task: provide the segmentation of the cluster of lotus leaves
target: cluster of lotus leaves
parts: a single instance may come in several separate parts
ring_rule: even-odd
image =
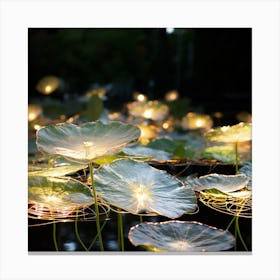
[[[104,123],[100,121],[95,122],[89,122],[78,126],[73,124],[63,123],[44,127],[37,131],[36,143],[39,151],[53,155],[60,155],[70,160],[84,164],[87,164],[99,158],[114,154],[122,150],[125,146],[138,140],[141,132],[139,128],[135,126],[119,122]]]
[[[237,124],[232,126],[224,126],[212,129],[208,131],[205,135],[205,137],[214,142],[240,142],[252,140],[252,123],[247,123],[241,122]]]
[[[145,222],[132,227],[129,232],[128,237],[131,243],[136,246],[144,246],[153,251],[179,252],[177,251],[186,252],[213,252],[227,250],[233,247],[235,242],[234,236],[228,231],[219,229],[194,221],[181,221],[176,220],[172,221],[162,222],[157,223],[149,222]]]
[[[78,181],[71,178],[65,177],[58,178],[58,177],[33,176],[29,176],[28,181],[28,203],[31,204],[40,205],[45,207],[51,211],[63,211],[72,209],[73,210],[83,208],[93,204],[93,197],[90,188]]]
[[[245,174],[232,175],[228,175],[218,174],[212,173],[214,174],[209,174],[198,178],[188,179],[185,180],[186,185],[190,186],[194,191],[198,191],[215,189],[220,191],[224,193],[231,193],[242,189],[246,187],[249,181],[249,180]]]
[[[194,212],[197,208],[197,203],[195,193],[191,188],[184,186],[181,182],[164,171],[159,170],[152,167],[148,164],[144,162],[140,162],[133,160],[120,159],[115,161],[109,165],[104,165],[95,172],[94,176],[96,192],[100,194],[102,198],[110,204],[116,207],[127,211],[133,214],[140,214],[144,213],[161,215],[172,219],[177,218],[184,214]]]

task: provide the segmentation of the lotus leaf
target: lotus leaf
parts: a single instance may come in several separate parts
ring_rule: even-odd
[[[37,141],[36,141],[38,149],[43,152],[54,155],[60,155],[70,160],[82,163],[89,163],[96,159],[119,152],[123,147],[130,143],[137,141],[140,135],[140,130],[135,126],[126,124],[119,122],[113,122],[106,124],[99,121],[95,122],[89,122],[79,126],[72,124],[62,123],[45,127],[37,131]]]
[[[130,115],[131,115],[135,117],[144,117],[142,118],[150,119],[156,121],[161,121],[165,119],[168,115],[169,113],[169,107],[166,105],[156,100],[155,101],[141,102],[136,101],[128,104],[128,108]]]
[[[205,251],[213,252],[227,250],[234,246],[235,240],[232,234],[228,230],[223,230],[194,221],[169,221],[167,222],[154,223],[152,222],[145,222],[132,227],[129,232],[128,237],[131,243],[136,246],[142,245],[158,251],[165,251],[172,252],[176,251],[187,252],[207,252]]]
[[[93,204],[93,197],[91,191],[87,186],[76,180],[69,178],[64,177],[58,178],[53,177],[35,176],[30,176],[28,179],[28,204],[36,204],[46,208],[52,211],[73,211],[77,209],[85,207]]]
[[[245,123],[241,122],[237,124],[232,126],[225,126],[212,129],[205,134],[205,137],[209,139],[210,141],[219,142],[239,142],[248,141],[252,139],[252,124],[250,123]]]
[[[212,173],[214,174],[209,174],[198,178],[190,179],[185,180],[185,183],[190,186],[193,190],[198,191],[214,189],[216,189],[222,192],[227,193],[233,192],[239,190],[243,188],[247,185],[249,181],[246,176],[247,175],[242,174],[234,175],[224,175],[218,174]]]
[[[147,147],[141,146],[135,146],[131,147],[125,147],[122,151],[128,155],[136,156],[160,160],[167,160],[172,158],[172,156],[171,154],[164,151]]]
[[[28,175],[31,176],[44,176],[59,177],[63,176],[67,174],[76,172],[87,167],[87,165],[84,165],[69,161],[61,161],[61,159],[55,160],[53,165],[49,167],[48,164],[33,165],[29,165],[28,169]]]
[[[183,186],[180,181],[174,178],[166,172],[154,168],[143,162],[139,162],[132,160],[116,160],[110,165],[104,165],[94,174],[96,191],[109,203],[125,210],[133,214],[138,214],[143,212],[159,214],[173,219],[179,217],[185,213],[194,212],[197,207],[195,194],[190,188]]]
[[[239,169],[239,173],[241,174],[245,174],[249,180],[249,184],[248,182],[247,187],[248,189],[252,189],[252,163],[250,162],[246,162],[248,163],[245,163],[243,167]]]

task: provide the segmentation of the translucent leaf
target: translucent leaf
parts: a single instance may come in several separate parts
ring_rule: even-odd
[[[132,160],[116,160],[110,165],[104,165],[94,174],[96,191],[109,203],[125,210],[133,214],[143,213],[142,212],[159,214],[171,218],[176,218],[186,213],[194,212],[197,207],[195,194],[189,187],[182,186],[181,182],[174,178],[164,171],[158,170],[145,163]]]
[[[204,190],[207,189],[216,189],[222,192],[229,193],[229,192],[233,192],[239,190],[247,186],[249,180],[247,178],[244,174],[232,175],[210,174],[208,175],[202,176],[198,178],[190,179],[185,180],[185,183],[190,186],[193,190],[198,191]]]
[[[198,222],[180,221],[169,221],[167,222],[156,223],[148,222],[142,223],[135,226],[130,229],[128,236],[131,243],[136,246],[143,245],[151,248],[157,251],[164,251],[175,252],[179,251],[184,252],[207,252],[205,251],[213,252],[227,250],[234,246],[235,240],[232,234],[228,231],[215,228]]]
[[[73,211],[79,208],[84,207],[87,205],[93,204],[93,197],[90,190],[87,186],[76,180],[69,178],[61,178],[38,176],[30,176],[28,179],[28,204],[39,204],[53,211]]]
[[[119,122],[113,122],[106,124],[99,121],[97,122],[90,122],[79,126],[72,124],[63,123],[55,125],[51,125],[43,128],[37,131],[37,141],[36,141],[38,149],[43,152],[54,155],[60,155],[77,162],[84,163],[88,163],[96,159],[117,153],[128,144],[137,141],[140,135],[140,130],[135,126],[126,124]]]
[[[245,174],[249,180],[248,185],[247,183],[247,188],[251,190],[252,188],[252,163],[250,162],[246,162],[248,163],[245,163],[243,167],[239,169],[239,174]]]
[[[210,141],[219,142],[239,142],[248,141],[252,139],[252,124],[250,123],[245,123],[241,122],[241,123],[231,126],[225,126],[212,129],[205,134],[205,137],[209,139]]]
[[[160,150],[142,146],[135,146],[131,147],[125,147],[122,151],[128,155],[129,155],[148,158],[160,160],[167,160],[172,158],[172,155],[169,153]]]

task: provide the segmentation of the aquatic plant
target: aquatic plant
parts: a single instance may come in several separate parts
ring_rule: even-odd
[[[193,191],[189,188],[185,186],[181,182],[164,171],[159,170],[152,167],[146,163],[128,159],[129,160],[121,159],[113,162],[109,165],[104,165],[94,173],[96,191],[100,194],[102,198],[110,204],[118,208],[123,209],[133,214],[145,213],[162,215],[172,219],[177,218],[186,213],[193,213],[197,208],[196,197]]]
[[[98,236],[100,243],[100,250],[104,250],[102,239],[99,217],[99,211],[97,195],[94,186],[93,167],[92,162],[96,159],[119,152],[126,145],[137,141],[141,131],[135,126],[118,122],[113,122],[106,124],[98,121],[83,124],[79,126],[77,125],[64,123],[47,126],[37,131],[36,136],[36,142],[38,150],[51,155],[60,155],[70,160],[84,164],[88,164],[90,173],[96,216],[96,224]]]
[[[169,107],[166,105],[156,100],[152,101],[142,102],[136,101],[128,104],[127,107],[130,115],[131,115],[137,118],[142,118],[149,119],[155,121],[162,121],[167,118],[167,117],[169,113]]]
[[[213,121],[211,117],[208,115],[191,112],[190,111],[187,115],[182,118],[181,125],[183,128],[184,129],[202,129],[206,131],[210,129],[213,125]]]
[[[83,214],[83,210],[93,204],[93,196],[89,187],[81,183],[81,182],[68,177],[61,177],[29,176],[28,179],[28,198],[29,210],[28,208],[29,217],[35,219],[58,221],[60,220],[67,221],[76,216],[76,211],[80,209]]]
[[[250,123],[245,123],[241,122],[237,124],[232,126],[224,126],[212,129],[205,134],[205,137],[214,142],[233,142],[235,145],[235,157],[236,175],[238,172],[238,143],[240,142],[252,140],[252,124]]]
[[[137,141],[141,131],[135,126],[118,122],[113,122],[106,124],[98,121],[96,122],[90,122],[79,125],[64,123],[46,126],[37,131],[36,142],[38,150],[51,155],[60,155],[70,160],[85,164],[92,162],[96,159],[117,153],[128,144]]]
[[[214,252],[231,249],[234,246],[235,240],[232,234],[228,230],[223,230],[194,221],[176,221],[171,221],[155,223],[151,222],[145,222],[132,227],[129,232],[128,237],[131,243],[136,246],[140,245],[145,246],[148,250],[166,252]]]

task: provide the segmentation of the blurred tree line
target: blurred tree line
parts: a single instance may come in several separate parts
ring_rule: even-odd
[[[139,91],[149,95],[150,100],[163,97],[167,90],[177,89],[181,96],[190,98],[195,103],[200,104],[220,110],[228,106],[235,107],[241,110],[251,110],[251,28],[208,28],[176,29],[171,33],[167,33],[165,28],[30,28],[28,32],[28,45],[29,97],[36,96],[35,84],[45,75],[55,75],[65,80],[68,93],[84,94],[92,84],[113,84],[112,96],[118,97],[121,101],[129,101],[132,91]]]

